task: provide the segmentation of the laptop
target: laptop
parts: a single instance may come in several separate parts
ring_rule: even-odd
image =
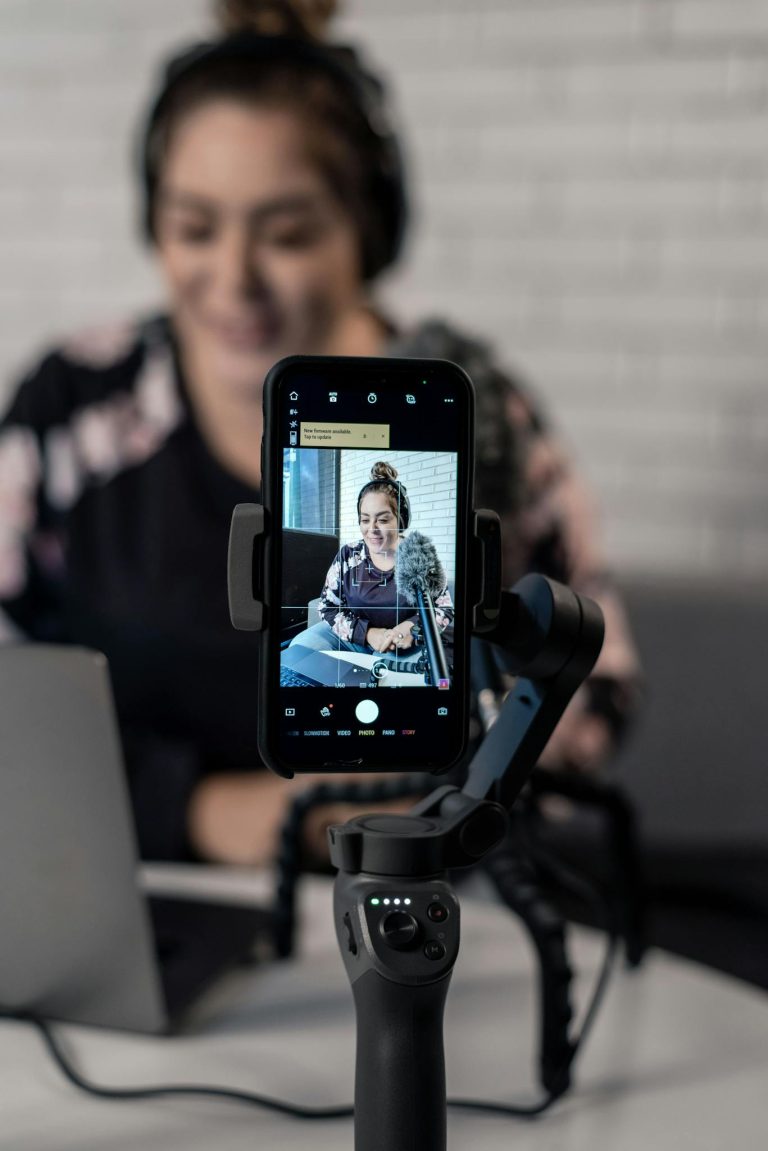
[[[368,686],[371,676],[371,671],[364,656],[353,664],[338,660],[334,655],[307,648],[297,644],[281,650],[280,663],[280,686]]]
[[[150,1033],[174,1031],[195,999],[228,967],[249,960],[273,938],[273,913],[267,908],[143,895],[139,885],[139,860],[106,659],[102,654],[77,648],[33,644],[0,648],[0,981],[0,1012],[31,1012],[52,1019]]]
[[[280,686],[339,686],[362,687],[417,686],[424,683],[423,668],[417,668],[414,660],[397,660],[376,654],[339,652],[322,652],[296,644],[282,649],[280,660]]]

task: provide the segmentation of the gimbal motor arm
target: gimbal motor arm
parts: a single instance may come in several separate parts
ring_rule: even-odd
[[[464,794],[478,798],[494,798],[508,810],[519,794],[573,695],[592,669],[601,650],[604,634],[603,615],[596,603],[542,575],[531,574],[520,579],[511,592],[502,593],[498,624],[481,638],[501,648],[504,667],[518,678],[495,724],[486,735],[470,766]]]

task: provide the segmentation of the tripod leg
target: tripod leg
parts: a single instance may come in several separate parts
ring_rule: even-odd
[[[541,1082],[545,1089],[554,1095],[561,1095],[571,1085],[570,1066],[573,1056],[573,1048],[568,1034],[572,1016],[570,993],[572,972],[568,963],[565,945],[565,924],[563,918],[540,894],[534,873],[508,844],[490,855],[484,862],[484,867],[504,902],[522,920],[530,935],[538,955],[541,1010],[539,1065]]]

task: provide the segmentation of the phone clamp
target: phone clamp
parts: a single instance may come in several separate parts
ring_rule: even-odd
[[[267,625],[267,606],[264,601],[263,550],[269,527],[262,504],[242,503],[234,507],[230,527],[227,569],[229,606],[231,622],[237,630],[263,631]],[[472,626],[475,634],[484,634],[498,625],[501,603],[501,540],[499,519],[495,512],[477,510],[473,513],[470,546],[470,600],[473,604]]]

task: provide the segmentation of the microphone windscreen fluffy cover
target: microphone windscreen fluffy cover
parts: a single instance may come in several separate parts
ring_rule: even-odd
[[[445,589],[446,583],[444,570],[434,545],[430,538],[417,531],[413,531],[399,544],[396,557],[395,577],[399,592],[411,603],[417,603],[417,589],[420,585],[433,599]]]

